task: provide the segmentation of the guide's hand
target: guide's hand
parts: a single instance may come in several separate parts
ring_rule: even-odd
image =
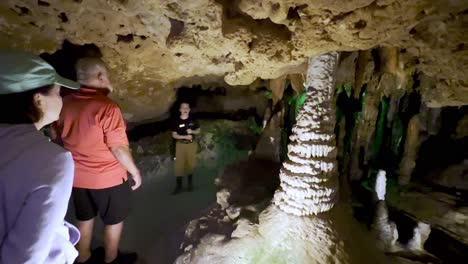
[[[193,138],[193,136],[192,135],[188,135],[184,138],[191,141]]]
[[[187,129],[187,133],[189,134],[193,134],[193,130],[191,129]]]
[[[134,184],[131,186],[132,190],[136,190],[137,189],[141,186],[142,182],[142,179],[140,173],[138,172],[137,174],[133,175],[132,176],[132,177]]]

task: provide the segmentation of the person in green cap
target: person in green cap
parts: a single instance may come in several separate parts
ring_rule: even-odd
[[[79,253],[73,246],[78,242],[80,235],[75,227],[64,221],[72,188],[74,173],[74,163],[71,154],[52,142],[40,132],[43,127],[57,120],[62,108],[61,87],[79,89],[79,84],[61,77],[56,72],[53,67],[37,56],[25,52],[0,50],[0,227],[0,264],[21,263],[73,263]]]

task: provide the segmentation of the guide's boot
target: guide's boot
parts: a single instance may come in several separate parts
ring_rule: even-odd
[[[190,192],[193,191],[193,175],[188,175],[188,186],[187,190]]]
[[[176,195],[180,193],[182,190],[182,179],[183,181],[182,177],[178,176],[176,178],[176,186],[173,192],[172,191],[172,195]]]

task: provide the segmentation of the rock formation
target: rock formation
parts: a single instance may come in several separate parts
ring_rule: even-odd
[[[336,154],[334,129],[335,121],[332,97],[334,86],[334,72],[338,62],[338,53],[329,53],[310,60],[307,74],[308,94],[305,102],[296,119],[296,124],[292,130],[291,141],[288,147],[288,156],[280,172],[281,185],[275,196],[274,202],[282,211],[299,216],[306,216],[329,211],[336,201],[337,190],[338,186],[337,181]]]
[[[402,160],[400,164],[399,179],[398,177],[399,184],[403,185],[407,185],[411,180],[411,176],[416,165],[416,160],[419,148],[420,140],[419,142],[420,125],[419,116],[415,115],[410,119],[407,130],[407,134],[405,143],[404,152]]]
[[[307,81],[308,86],[306,102],[301,109],[291,137],[292,142],[289,146],[287,161],[283,163],[280,174],[281,187],[275,194],[272,204],[258,216],[259,223],[255,225],[239,221],[234,238],[227,240],[225,236],[210,234],[205,236],[196,247],[190,247],[175,263],[309,263],[362,263],[369,260],[383,263],[376,250],[366,239],[366,234],[361,233],[347,206],[332,209],[336,202],[337,189],[336,154],[333,131],[334,125],[332,99],[334,71],[338,61],[338,53],[334,52],[310,58]],[[359,250],[360,247],[367,250]]]
[[[192,84],[249,85],[258,78],[266,80],[304,72],[309,57],[331,51],[367,50],[380,45],[405,51],[405,64],[421,74],[421,94],[431,107],[467,104],[466,70],[468,64],[466,19],[467,1],[422,0],[414,1],[391,0],[313,1],[289,0],[270,0],[264,1],[242,0],[237,1],[219,0],[147,1],[125,0],[78,0],[70,1],[48,0],[5,0],[0,2],[0,47],[18,48],[40,53],[57,51],[65,40],[78,45],[93,43],[99,48],[105,61],[110,65],[117,92],[114,97],[118,99],[129,121],[137,121],[160,116],[165,113],[174,99],[174,88]]]

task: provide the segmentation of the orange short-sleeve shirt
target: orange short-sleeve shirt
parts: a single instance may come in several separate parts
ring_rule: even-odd
[[[64,104],[60,118],[55,125],[57,132],[58,140],[62,142],[64,148],[72,153],[75,164],[75,170],[74,187],[78,188],[95,189],[102,189],[112,187],[120,184],[127,180],[127,172],[115,158],[110,149],[112,147],[124,145],[128,147],[128,141],[126,133],[126,125],[119,108],[111,99],[107,97],[105,91],[88,88],[81,88],[80,90],[65,96],[63,100]]]

